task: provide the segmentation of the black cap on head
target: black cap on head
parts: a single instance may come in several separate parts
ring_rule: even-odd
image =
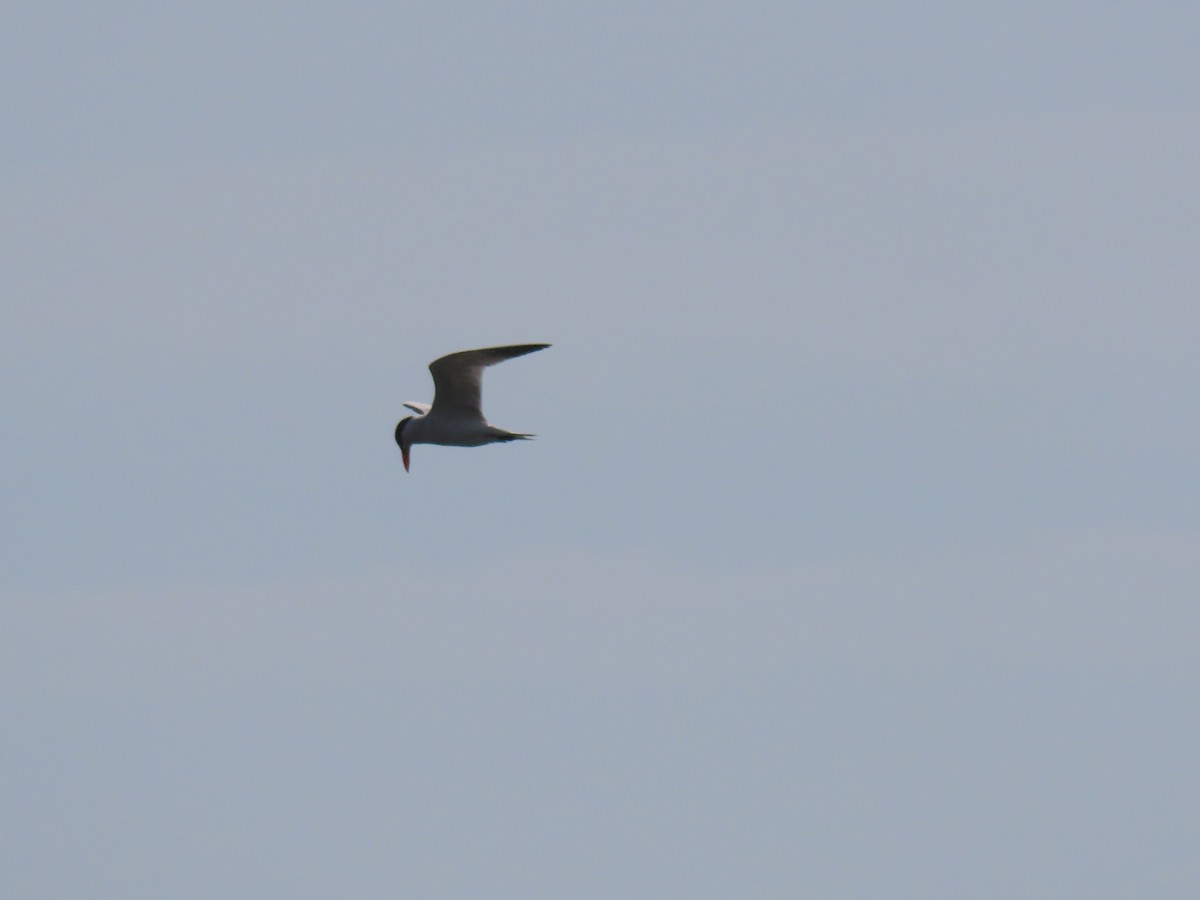
[[[395,431],[395,442],[403,449],[402,439],[402,435],[407,424],[414,417],[410,416],[401,420],[397,425]]]

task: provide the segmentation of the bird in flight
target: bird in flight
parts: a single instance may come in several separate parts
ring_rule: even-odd
[[[404,406],[419,414],[404,418],[396,426],[395,439],[400,448],[405,471],[409,470],[411,445],[419,443],[470,447],[530,438],[535,435],[511,432],[491,425],[486,421],[481,408],[481,386],[483,370],[487,367],[512,358],[544,349],[550,344],[523,344],[463,351],[449,354],[428,365],[434,381],[435,393],[432,405],[405,401]]]

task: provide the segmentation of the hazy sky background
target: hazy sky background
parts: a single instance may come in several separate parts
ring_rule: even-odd
[[[0,500],[0,895],[16,898],[998,898],[1177,898],[1200,894],[1198,794],[1200,533],[1197,248],[1200,244],[1200,10],[1186,3],[202,4],[18,4],[0,16],[4,122],[0,256]],[[553,348],[488,371],[484,405],[497,425],[539,433],[538,441],[470,450],[417,446],[407,475],[391,436],[405,400],[430,400],[429,360],[456,349],[547,340]]]

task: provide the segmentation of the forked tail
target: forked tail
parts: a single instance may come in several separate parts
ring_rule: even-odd
[[[516,440],[527,440],[537,436],[533,434],[512,432],[491,426],[490,431],[493,440],[497,442],[508,442]]]

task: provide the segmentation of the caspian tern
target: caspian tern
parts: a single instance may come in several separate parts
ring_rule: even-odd
[[[470,447],[530,438],[535,435],[511,432],[488,424],[481,409],[481,385],[483,369],[494,364],[546,348],[550,344],[528,344],[487,348],[457,352],[441,357],[428,365],[434,381],[435,394],[432,406],[416,402],[404,402],[404,406],[419,414],[402,419],[395,428],[395,439],[400,448],[405,471],[409,470],[411,445],[420,443]]]

